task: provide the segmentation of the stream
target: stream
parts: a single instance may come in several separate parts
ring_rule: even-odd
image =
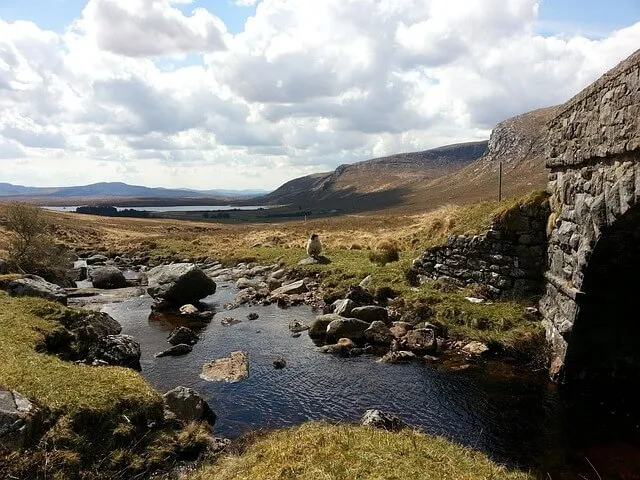
[[[636,425],[622,424],[632,435],[614,434],[607,423],[582,406],[568,403],[543,372],[531,373],[500,362],[478,361],[463,370],[450,369],[447,362],[394,365],[378,363],[373,355],[345,358],[320,353],[305,331],[298,339],[293,337],[287,326],[292,319],[310,323],[318,313],[306,305],[282,309],[275,305],[251,307],[244,306],[228,311],[222,307],[236,296],[237,290],[231,282],[221,282],[215,295],[203,300],[217,312],[212,322],[199,331],[201,338],[191,353],[182,357],[155,358],[154,354],[170,347],[166,340],[170,331],[182,324],[180,319],[150,315],[152,299],[146,295],[107,305],[103,309],[123,325],[123,333],[135,336],[142,348],[142,374],[159,391],[164,392],[181,385],[195,389],[207,400],[218,417],[214,430],[217,435],[236,437],[252,430],[292,426],[310,420],[357,422],[367,408],[375,408],[395,414],[411,425],[427,433],[441,436],[486,453],[496,461],[535,472],[540,478],[555,479],[640,478],[640,451]],[[246,350],[249,358],[249,378],[239,383],[208,382],[200,378],[202,366],[209,361],[228,356],[234,350]],[[239,324],[224,327],[220,321],[229,316],[242,320]],[[272,364],[279,357],[286,359],[286,368],[278,370]],[[252,312],[260,314],[257,320],[248,320],[247,315]]]

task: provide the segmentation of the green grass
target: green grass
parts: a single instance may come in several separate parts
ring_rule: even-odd
[[[390,480],[420,479],[452,480],[533,480],[533,476],[523,472],[511,471],[491,461],[483,454],[460,446],[441,438],[429,436],[409,430],[393,433],[364,427],[318,423],[308,423],[300,426],[271,433],[251,444],[244,453],[223,458],[218,463],[203,468],[190,476],[189,480],[361,480],[369,479]]]
[[[13,298],[0,291],[0,385],[19,392],[33,401],[39,406],[45,419],[42,430],[34,439],[33,448],[25,452],[0,455],[0,471],[17,478],[112,478],[119,472],[124,476],[158,468],[165,468],[181,455],[202,451],[209,428],[197,423],[182,430],[163,423],[163,398],[134,370],[118,367],[92,367],[65,362],[52,355],[40,352],[45,336],[63,328],[58,319],[79,314],[58,304],[35,298]]]

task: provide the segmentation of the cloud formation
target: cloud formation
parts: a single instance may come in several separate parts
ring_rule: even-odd
[[[243,4],[257,4],[243,31],[232,36],[214,12],[192,7],[189,0],[90,0],[76,21],[63,32],[45,31],[29,21],[0,22],[0,181],[31,184],[67,184],[116,179],[141,184],[206,188],[270,188],[296,176],[334,168],[339,164],[402,151],[419,150],[455,142],[483,139],[498,121],[536,108],[561,103],[634,51],[640,43],[640,22],[596,40],[578,36],[541,36],[536,33],[539,1],[530,0],[446,0],[325,0],[319,3],[300,0],[237,0]]]

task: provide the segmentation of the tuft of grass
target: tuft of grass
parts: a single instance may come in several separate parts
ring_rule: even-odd
[[[398,245],[394,242],[387,240],[383,240],[376,245],[375,250],[369,253],[369,260],[372,262],[382,266],[386,265],[387,263],[396,262],[400,259],[399,253],[399,249]]]
[[[272,432],[259,439],[239,455],[228,455],[214,465],[204,467],[190,476],[188,480],[315,480],[319,479],[346,480],[358,479],[401,480],[413,478],[432,478],[440,480],[533,480],[533,476],[527,473],[510,470],[493,462],[483,454],[455,444],[442,438],[429,436],[410,430],[395,433],[364,427],[318,423],[313,422],[289,429]]]

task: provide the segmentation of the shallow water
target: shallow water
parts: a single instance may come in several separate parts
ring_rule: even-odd
[[[282,310],[275,305],[264,307],[243,307],[226,312],[222,306],[231,301],[237,292],[232,284],[219,284],[217,293],[204,301],[218,312],[211,323],[201,330],[201,339],[190,354],[182,357],[154,358],[154,354],[169,347],[165,337],[179,324],[164,317],[150,316],[151,299],[147,295],[103,308],[123,325],[123,333],[136,336],[141,345],[143,375],[161,392],[181,385],[193,388],[204,396],[218,416],[215,433],[233,437],[254,429],[295,425],[308,420],[357,421],[367,408],[376,408],[396,414],[410,424],[428,433],[440,435],[484,452],[502,463],[539,471],[541,478],[582,478],[598,478],[583,457],[600,459],[599,474],[604,478],[619,478],[612,472],[623,463],[640,457],[636,441],[626,438],[620,446],[617,438],[601,439],[596,418],[582,417],[581,411],[574,408],[571,412],[554,385],[544,375],[527,373],[499,363],[480,362],[465,370],[453,371],[437,364],[390,365],[377,363],[374,356],[343,358],[319,353],[305,331],[299,338],[292,338],[287,324],[294,319],[309,323],[317,313],[305,306]],[[214,359],[226,357],[234,350],[245,350],[249,357],[249,379],[237,384],[204,381],[199,377],[203,364]],[[219,322],[227,316],[241,319],[242,323],[223,327]],[[285,358],[288,366],[281,370],[274,369],[272,362],[279,357]],[[601,467],[611,460],[612,450],[623,457],[611,467]],[[250,322],[246,317],[249,312],[259,313],[259,319]]]

